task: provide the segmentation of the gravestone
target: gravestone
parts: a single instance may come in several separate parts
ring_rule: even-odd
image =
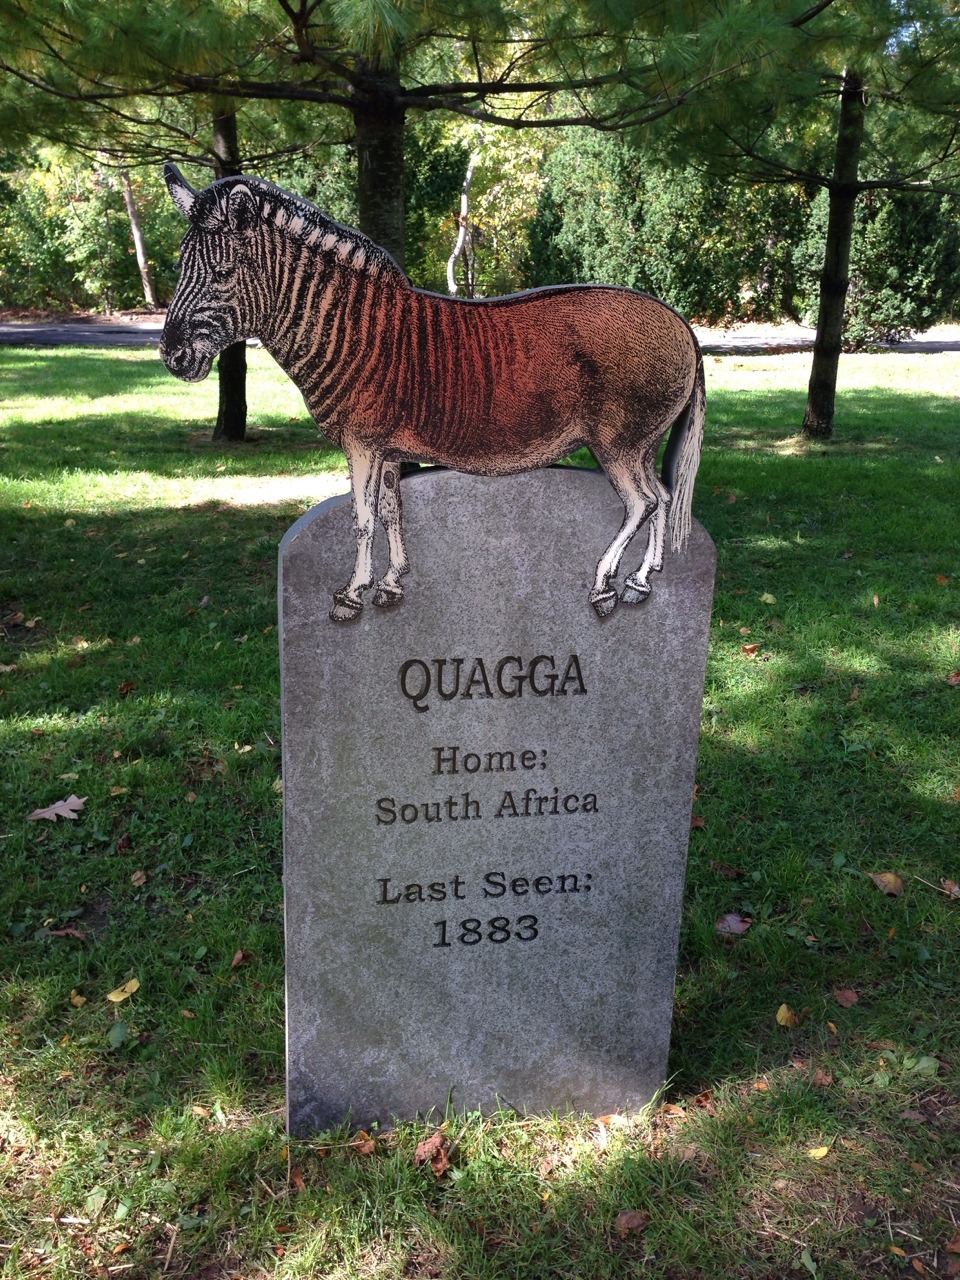
[[[348,1121],[358,1127],[453,1106],[608,1112],[647,1104],[665,1078],[715,559],[712,541],[695,521],[684,553],[669,550],[648,601],[601,618],[586,603],[598,548],[623,516],[622,504],[601,473],[556,467],[501,479],[428,470],[403,481],[404,520],[413,571],[405,600],[392,609],[367,608],[351,623],[330,621],[329,598],[349,573],[356,546],[349,498],[332,498],[307,513],[285,536],[280,553],[287,1001],[288,1126],[298,1136]]]

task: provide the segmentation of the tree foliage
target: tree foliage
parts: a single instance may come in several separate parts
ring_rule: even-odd
[[[8,158],[0,195],[0,306],[11,308],[69,309],[73,308],[122,309],[143,306],[143,293],[118,171],[105,166],[96,166],[51,147],[41,152]],[[148,231],[150,259],[161,297],[170,295],[176,272],[176,251],[182,231],[158,174],[141,170],[132,179]]]
[[[960,301],[960,197],[910,192],[888,192],[881,189],[866,192],[858,205],[851,249],[851,271],[844,318],[843,344],[848,349],[879,342],[901,340],[951,316]],[[816,318],[819,284],[827,226],[828,196],[823,190],[813,200],[806,232],[795,248],[799,308],[811,321]]]
[[[741,320],[773,320],[794,314],[794,267],[791,247],[803,231],[806,203],[801,193],[758,185],[747,186],[706,174],[691,166],[673,168],[651,151],[622,138],[580,132],[562,141],[546,165],[546,183],[536,215],[529,228],[531,283],[551,283],[564,281],[624,284],[653,292],[684,313],[704,323],[726,323]]]

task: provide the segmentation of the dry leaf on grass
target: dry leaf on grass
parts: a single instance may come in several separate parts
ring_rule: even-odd
[[[752,924],[752,918],[735,913],[729,913],[717,920],[716,930],[720,935],[737,936],[746,933]]]
[[[850,988],[840,988],[833,991],[834,997],[842,1007],[849,1008],[856,1004],[859,999],[857,992]]]
[[[136,978],[131,978],[125,983],[107,994],[106,999],[114,1003],[120,1003],[126,1000],[136,992],[140,987],[140,981]]]
[[[902,895],[905,887],[903,880],[897,872],[878,872],[876,873],[869,873],[869,877],[887,896],[898,897]]]
[[[799,1024],[800,1020],[798,1015],[788,1004],[784,1003],[778,1009],[776,1015],[776,1020],[778,1024],[786,1028],[791,1029],[796,1028]]]
[[[619,1213],[614,1220],[614,1228],[622,1239],[631,1234],[641,1234],[650,1224],[651,1216],[648,1212],[635,1210],[624,1210]]]
[[[71,793],[69,797],[44,808],[40,808],[27,815],[26,821],[45,819],[56,822],[58,818],[75,820],[86,802],[87,797],[79,798]]]
[[[429,1162],[435,1176],[439,1179],[448,1171],[451,1166],[448,1156],[449,1144],[441,1131],[437,1130],[432,1136],[422,1141],[417,1147],[415,1152],[414,1161],[418,1167]]]

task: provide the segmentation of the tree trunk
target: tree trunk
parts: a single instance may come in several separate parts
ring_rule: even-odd
[[[464,295],[468,298],[473,298],[475,281],[475,257],[473,243],[473,230],[470,218],[470,194],[475,167],[479,159],[479,152],[474,152],[470,157],[461,193],[460,211],[458,222],[458,233],[454,249],[447,263],[447,279],[448,291],[451,296],[457,296],[459,287],[456,276],[457,261],[463,259]]]
[[[860,190],[858,184],[859,159],[864,133],[865,102],[862,76],[848,68],[844,73],[840,97],[840,112],[833,177],[829,185],[829,210],[827,234],[820,283],[817,329],[802,434],[808,438],[824,440],[832,435],[845,304],[849,281],[849,267],[856,201]]]
[[[238,342],[224,349],[218,360],[219,402],[217,422],[212,439],[239,442],[245,441],[247,413],[246,394],[246,342]],[[235,112],[229,110],[213,116],[213,142],[215,175],[217,179],[240,175],[242,171],[237,135],[237,120]]]
[[[405,253],[404,150],[405,113],[397,101],[401,86],[396,75],[373,64],[365,66],[365,81],[362,92],[358,92],[353,110],[357,164],[357,189],[359,229],[390,252],[403,268]]]
[[[121,177],[124,202],[127,212],[146,303],[152,308],[157,308],[158,302],[155,287],[129,173],[127,170],[121,170]]]

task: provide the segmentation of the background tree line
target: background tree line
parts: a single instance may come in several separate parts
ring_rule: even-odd
[[[653,292],[696,322],[722,325],[750,321],[815,323],[828,211],[825,191],[732,181],[691,164],[678,166],[623,137],[580,128],[530,147],[510,132],[486,130],[471,191],[475,290],[482,296],[561,282],[621,284]],[[6,156],[0,164],[0,307],[27,309],[137,309],[146,304],[131,235],[122,171],[58,147]],[[844,331],[846,346],[898,339],[952,317],[960,301],[960,196],[872,190],[859,203],[856,211]],[[471,151],[468,137],[431,123],[408,134],[406,222],[407,270],[415,284],[445,292],[447,261],[456,238],[460,188]],[[265,175],[308,197],[347,225],[358,222],[352,157],[346,147],[275,161]],[[142,167],[129,173],[160,303],[172,293],[182,221],[170,202],[157,167]]]
[[[122,168],[170,157],[203,164],[216,176],[255,171],[301,189],[390,249],[417,283],[442,287],[444,217],[457,209],[457,190],[482,130],[485,181],[474,183],[474,227],[459,239],[477,257],[467,273],[484,293],[562,277],[646,283],[696,319],[815,314],[816,336],[804,433],[821,439],[831,434],[842,341],[907,331],[948,313],[953,304],[951,222],[960,185],[960,15],[953,0],[677,0],[647,5],[625,0],[572,0],[560,9],[542,0],[434,0],[416,5],[396,0],[175,0],[162,5],[84,0],[0,0],[0,132],[16,155],[40,139],[100,157],[91,186],[108,201],[107,161]],[[103,298],[122,299],[120,280],[108,281],[105,253],[114,231],[82,236],[80,215],[53,202],[69,241],[64,276]],[[580,166],[603,180],[578,183]]]

